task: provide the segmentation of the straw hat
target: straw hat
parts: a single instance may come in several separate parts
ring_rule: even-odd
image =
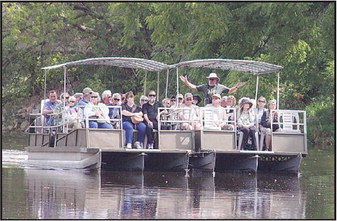
[[[220,79],[217,75],[216,73],[210,73],[208,77],[207,76],[208,80],[210,78],[217,78],[219,81]]]

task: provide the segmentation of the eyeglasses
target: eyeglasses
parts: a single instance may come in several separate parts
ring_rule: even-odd
[[[98,96],[91,96],[91,98],[98,98]]]
[[[186,101],[192,101],[192,99],[191,98],[187,98]]]
[[[141,99],[141,102],[148,102],[148,100]]]
[[[69,99],[69,97],[65,97],[65,99]]]
[[[258,100],[258,102],[264,103],[266,102],[262,100]]]
[[[71,103],[76,103],[76,101],[68,101]]]
[[[179,100],[183,100],[183,98],[178,98]]]
[[[115,101],[120,101],[120,99],[114,98]]]
[[[211,81],[217,80],[217,78],[209,78],[210,82]]]
[[[153,94],[149,94],[150,97],[155,97],[157,95]]]
[[[175,102],[176,100],[175,99],[171,99],[171,102]]]

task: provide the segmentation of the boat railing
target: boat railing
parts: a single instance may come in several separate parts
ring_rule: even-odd
[[[173,108],[163,107],[158,109],[158,137],[159,149],[164,150],[185,150],[194,151],[195,147],[195,135],[196,131],[200,130],[200,122],[199,118],[200,114],[200,108],[195,108],[181,107]]]
[[[108,106],[104,107],[108,113],[110,109],[114,109],[115,117],[113,118],[91,118],[84,116],[83,110],[85,106],[81,105],[78,105],[78,110],[75,118],[70,119],[67,114],[65,108],[58,114],[52,114],[32,113],[29,116],[34,119],[30,124],[25,131],[27,133],[49,133],[54,130],[58,130],[59,132],[68,133],[70,129],[89,128],[89,121],[93,120],[98,121],[105,121],[112,125],[112,129],[106,129],[109,130],[119,130],[123,129],[122,126],[121,110],[121,106]],[[49,116],[49,118],[52,118],[53,123],[48,123],[45,116]]]
[[[201,107],[200,121],[201,123],[201,130],[223,130],[236,131],[236,113],[235,108],[229,108],[217,107],[219,108],[211,107]],[[228,114],[231,113],[230,115]]]
[[[303,154],[307,154],[307,141],[306,143],[307,133],[306,112],[301,110],[273,110],[271,113],[272,115],[277,114],[277,122],[272,122],[272,128],[278,127],[278,130],[272,132],[272,151],[276,152],[299,153]]]
[[[85,126],[86,128],[90,128],[89,126],[89,122],[91,121],[95,121],[103,123],[109,123],[112,125],[112,129],[106,129],[109,130],[119,130],[123,129],[122,118],[122,107],[120,106],[104,106],[104,107],[96,105],[93,105],[90,107],[102,109],[104,110],[101,110],[106,112],[100,116],[102,117],[95,117],[85,116],[85,113],[83,113],[82,118],[83,122],[85,122]]]

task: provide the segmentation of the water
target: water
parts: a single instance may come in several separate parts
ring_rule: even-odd
[[[31,167],[25,163],[27,156],[23,149],[24,143],[10,137],[3,140],[2,161],[2,218],[7,219],[335,219],[335,186],[334,151],[309,151],[309,156],[302,162],[302,171],[300,175],[283,175],[259,173],[255,174],[241,173],[215,173],[215,175],[208,173],[187,173],[137,172],[89,171],[81,170],[43,170]]]

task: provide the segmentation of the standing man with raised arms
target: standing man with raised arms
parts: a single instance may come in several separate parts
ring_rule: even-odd
[[[229,88],[219,83],[220,78],[218,77],[216,73],[210,73],[208,77],[208,83],[206,84],[201,85],[197,86],[193,84],[188,81],[187,76],[180,76],[181,81],[192,90],[202,92],[205,96],[205,105],[208,104],[212,103],[212,95],[225,93],[227,94],[236,92],[236,90],[246,84],[246,82],[240,82],[236,84],[236,86]]]

